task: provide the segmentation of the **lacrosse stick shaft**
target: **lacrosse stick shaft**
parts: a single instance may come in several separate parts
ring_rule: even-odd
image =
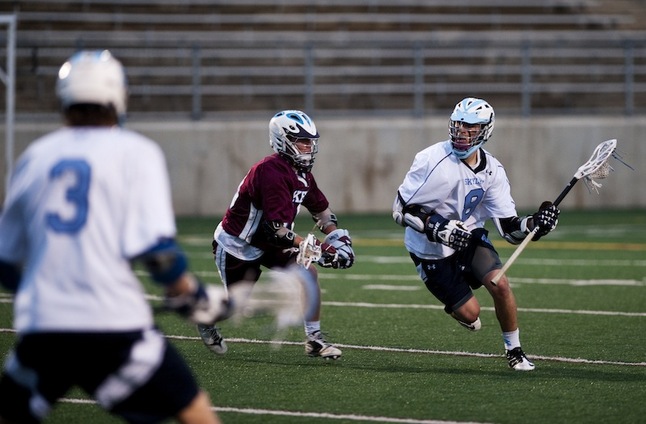
[[[513,253],[497,274],[490,282],[495,286],[505,273],[511,266],[526,247],[532,239],[539,227],[535,227],[526,237]]]
[[[531,241],[538,230],[538,227],[535,227],[526,237],[513,253],[497,274],[491,281],[492,285],[497,285],[498,282],[515,261],[518,257]],[[579,179],[575,177],[570,180],[570,181],[566,187],[562,191],[553,203],[557,207],[570,191]]]

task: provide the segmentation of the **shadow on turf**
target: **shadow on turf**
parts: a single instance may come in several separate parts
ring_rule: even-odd
[[[634,366],[624,366],[621,371],[611,371],[599,369],[599,365],[591,364],[566,364],[548,361],[536,361],[537,369],[531,372],[516,372],[508,368],[504,358],[480,359],[484,363],[465,368],[464,363],[457,363],[455,367],[436,366],[430,361],[425,365],[404,365],[399,361],[384,360],[383,357],[373,363],[366,363],[365,358],[361,358],[361,363],[352,360],[347,353],[341,360],[326,360],[319,358],[296,357],[276,351],[266,358],[252,357],[242,352],[238,353],[232,352],[221,359],[241,364],[250,363],[289,367],[298,366],[317,367],[328,365],[364,371],[399,374],[414,374],[425,373],[507,378],[512,377],[536,378],[562,381],[566,379],[614,382],[643,382],[643,375],[634,372]]]

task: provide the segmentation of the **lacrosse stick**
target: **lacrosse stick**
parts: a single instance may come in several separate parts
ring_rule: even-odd
[[[605,179],[613,169],[607,164],[611,156],[617,158],[615,153],[617,141],[616,139],[612,139],[600,143],[595,149],[589,160],[579,168],[572,178],[553,203],[557,207],[578,181],[583,178],[586,185],[590,191],[595,190],[598,194],[598,189],[602,185],[594,180],[597,179]],[[540,227],[536,226],[516,249],[504,265],[496,276],[492,279],[491,284],[496,285],[500,279],[530,242],[538,231]]]
[[[252,287],[243,287],[237,291],[231,291],[239,285],[233,286],[229,291],[229,295],[233,301],[234,307],[234,312],[232,316],[234,323],[239,324],[246,319],[262,315],[273,317],[273,325],[267,330],[274,334],[274,340],[279,339],[288,328],[300,325],[306,320],[310,320],[317,314],[320,301],[319,290],[315,280],[306,269],[298,265],[294,265],[287,268],[270,270],[268,281],[258,281]]]
[[[315,236],[310,232],[307,237],[299,244],[298,253],[296,260],[297,263],[308,269],[312,262],[318,262],[321,257],[321,248],[320,244],[317,244],[317,240]]]

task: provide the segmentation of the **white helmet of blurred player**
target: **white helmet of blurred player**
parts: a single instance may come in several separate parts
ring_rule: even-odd
[[[56,85],[56,94],[64,110],[75,104],[96,104],[108,107],[113,107],[119,117],[126,115],[127,85],[125,72],[121,63],[107,50],[87,50],[75,53],[60,68]]]
[[[495,114],[493,109],[486,101],[476,98],[465,98],[456,105],[450,117],[449,124],[449,133],[453,151],[456,156],[460,159],[464,159],[468,157],[485,143],[490,137],[493,131],[495,118]]]
[[[297,110],[286,110],[277,113],[270,121],[269,126],[269,141],[271,146],[275,152],[289,159],[295,167],[308,171],[312,168],[318,148],[318,140],[320,136],[313,121],[304,112]]]

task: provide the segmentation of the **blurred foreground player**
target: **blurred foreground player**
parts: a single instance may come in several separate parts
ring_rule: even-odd
[[[165,288],[166,305],[194,323],[211,323],[229,310],[222,288],[206,287],[188,270],[186,257],[175,240],[176,229],[165,159],[160,148],[151,140],[119,126],[126,111],[127,90],[123,66],[107,51],[81,51],[71,57],[60,69],[56,89],[66,126],[35,140],[20,157],[13,172],[0,219],[0,283],[14,293],[14,325],[17,332],[17,345],[7,356],[0,386],[0,422],[38,423],[45,419],[57,401],[76,385],[93,397],[103,409],[131,423],[154,423],[174,418],[181,423],[211,424],[220,422],[206,393],[198,388],[195,378],[179,354],[153,325],[153,314],[130,264],[136,260],[144,264],[154,281]]]

